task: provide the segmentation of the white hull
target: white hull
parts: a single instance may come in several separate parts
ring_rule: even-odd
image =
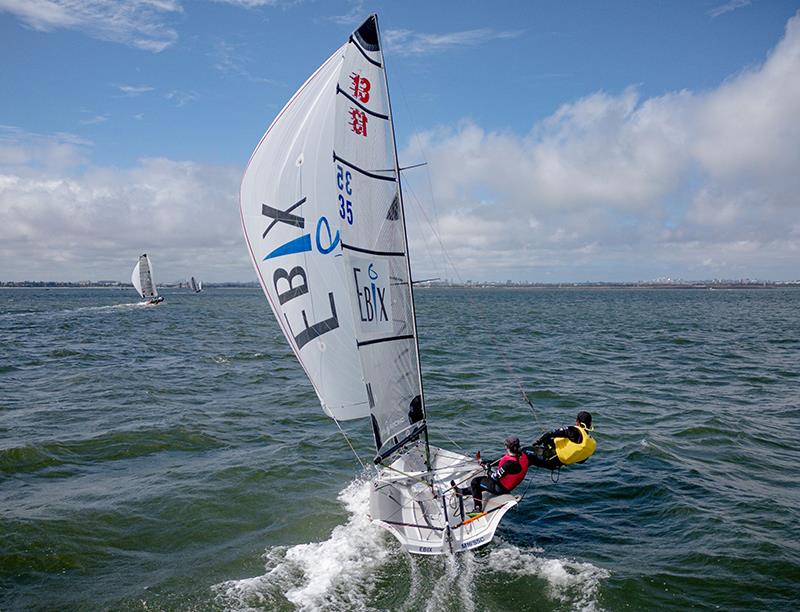
[[[478,462],[464,455],[430,446],[433,482],[425,480],[429,478],[424,466],[424,446],[420,444],[399,456],[390,466],[380,468],[379,474],[373,481],[370,496],[370,516],[374,522],[392,533],[409,553],[436,555],[475,549],[490,542],[504,514],[519,501],[517,497],[510,494],[494,496],[484,492],[484,515],[471,519],[466,513],[472,510],[471,496],[458,497],[450,483],[454,480],[458,488],[468,488],[472,478],[484,474]]]
[[[154,299],[148,300],[141,302],[139,302],[139,305],[144,306],[155,306],[163,302],[164,298],[159,296],[159,297]]]

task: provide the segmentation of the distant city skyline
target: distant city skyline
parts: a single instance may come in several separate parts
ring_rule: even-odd
[[[800,22],[800,1],[701,0],[691,3],[510,1],[498,8],[485,2],[232,0],[94,0],[90,4],[59,0],[0,0],[0,34],[5,42],[0,77],[5,96],[0,97],[0,281],[73,281],[83,278],[127,280],[140,252],[151,254],[158,281],[170,282],[193,275],[207,282],[247,282],[255,279],[239,226],[238,185],[246,161],[267,126],[297,88],[370,12],[379,13],[402,165],[428,164],[403,174],[413,276],[500,282],[630,282],[656,278],[793,280],[800,276]]]

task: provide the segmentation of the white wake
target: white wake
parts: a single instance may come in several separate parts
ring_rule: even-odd
[[[525,577],[544,582],[541,597],[568,610],[598,611],[597,595],[601,582],[610,573],[591,564],[565,559],[543,558],[541,549],[514,546],[498,538],[484,550],[450,556],[424,557],[405,554],[390,535],[369,521],[368,515],[370,483],[356,479],[338,495],[349,515],[347,522],[334,528],[326,541],[268,548],[263,556],[266,566],[263,576],[229,581],[213,586],[217,604],[228,610],[268,610],[292,608],[303,611],[319,610],[364,611],[392,609],[405,611],[422,610],[433,612],[445,609],[473,612],[484,608],[480,602],[482,583]]]

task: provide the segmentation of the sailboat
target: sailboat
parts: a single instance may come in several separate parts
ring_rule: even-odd
[[[283,108],[267,130],[249,160],[240,187],[241,224],[258,279],[280,327],[319,398],[323,411],[341,428],[340,421],[369,419],[375,444],[374,473],[370,486],[370,519],[390,532],[410,553],[433,555],[470,550],[491,542],[501,518],[519,499],[509,494],[489,498],[479,516],[468,516],[458,489],[483,472],[476,459],[429,444],[427,410],[423,392],[406,227],[392,115],[377,16],[372,14],[306,81]]]
[[[131,280],[134,287],[142,298],[146,299],[145,303],[149,305],[154,305],[162,302],[165,299],[159,295],[153,277],[153,270],[151,261],[146,254],[142,254],[139,258],[133,270]]]
[[[191,288],[193,292],[198,293],[202,291],[202,283],[197,281],[193,275],[190,279],[190,288]]]

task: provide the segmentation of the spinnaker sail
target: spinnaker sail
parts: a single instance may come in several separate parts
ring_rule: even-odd
[[[475,460],[429,445],[418,346],[402,194],[385,65],[376,16],[372,15],[309,77],[272,122],[253,153],[241,181],[240,206],[243,231],[259,281],[285,337],[311,381],[326,414],[338,421],[369,417],[375,443],[375,470],[370,506],[372,519],[393,533],[408,551],[424,554],[439,554],[447,550],[466,550],[490,542],[502,515],[517,502],[512,495],[499,496],[488,502],[486,517],[468,522],[452,481],[461,486],[482,470]]]

